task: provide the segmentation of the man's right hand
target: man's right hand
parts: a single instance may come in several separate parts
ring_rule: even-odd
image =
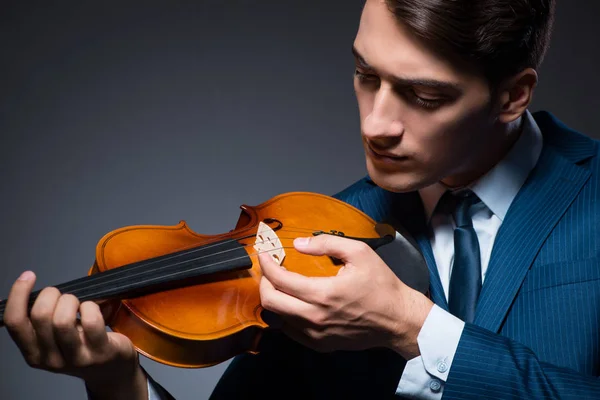
[[[138,355],[130,340],[126,336],[113,332],[107,332],[104,319],[100,308],[95,302],[87,301],[82,303],[72,294],[61,294],[55,287],[47,287],[41,291],[29,314],[28,309],[29,297],[35,283],[35,273],[26,270],[12,286],[6,305],[4,316],[4,322],[10,335],[31,367],[78,377],[84,380],[94,399],[112,398],[148,399],[146,377],[139,364]],[[79,311],[80,321],[76,318]]]

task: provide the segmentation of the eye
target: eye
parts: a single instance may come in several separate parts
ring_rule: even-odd
[[[409,99],[413,101],[416,105],[422,108],[429,110],[433,110],[440,107],[444,103],[445,99],[443,98],[428,98],[420,96],[416,93],[414,89],[409,89],[407,92]]]
[[[359,70],[360,69],[355,69],[354,74],[358,81],[362,83],[368,83],[373,84],[371,83],[376,83],[380,80],[378,76],[374,74],[370,74]]]

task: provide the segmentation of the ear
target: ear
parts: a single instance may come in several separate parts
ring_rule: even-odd
[[[532,68],[528,68],[509,78],[499,87],[498,96],[498,102],[497,117],[498,121],[505,123],[509,123],[520,117],[526,110],[532,101],[533,93],[538,81],[538,76],[536,71]]]

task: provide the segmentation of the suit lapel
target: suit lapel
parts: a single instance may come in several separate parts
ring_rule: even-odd
[[[516,295],[527,272],[544,241],[575,198],[590,175],[589,171],[564,157],[549,146],[545,146],[536,167],[513,202],[497,235],[478,304],[474,323],[494,332],[498,331]]]
[[[415,237],[417,241],[428,266],[430,274],[430,294],[431,300],[444,310],[448,311],[448,305],[441,281],[431,245],[430,241],[427,235],[427,230],[416,232]]]

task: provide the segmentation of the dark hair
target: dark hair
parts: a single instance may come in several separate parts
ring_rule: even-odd
[[[554,18],[555,0],[386,0],[388,7],[394,14],[399,22],[437,51],[449,56],[463,60],[478,67],[488,80],[492,88],[503,79],[517,73],[526,67],[539,68],[548,47]]]

